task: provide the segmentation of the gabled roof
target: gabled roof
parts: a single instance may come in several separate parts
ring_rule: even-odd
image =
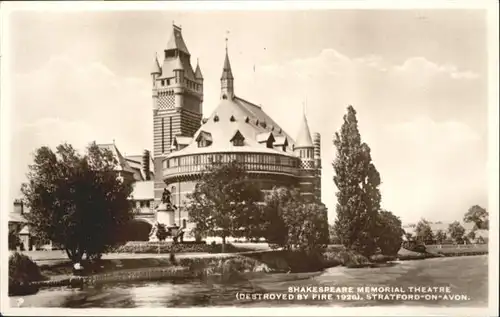
[[[177,49],[189,55],[190,54],[184,41],[182,35],[181,28],[173,24],[173,28],[171,36],[168,42],[167,43],[166,49],[169,50]]]
[[[28,225],[24,225],[26,226],[22,226],[24,227],[20,230],[19,235],[29,235],[30,233],[29,227]]]
[[[303,116],[302,125],[301,125],[297,139],[296,138],[295,148],[309,147],[313,147],[313,143],[312,140],[311,135],[305,114]]]
[[[211,142],[213,141],[212,136],[210,132],[207,132],[202,130],[202,131],[199,132],[195,140],[198,142],[202,139],[204,139]]]
[[[120,152],[114,143],[110,144],[98,144],[97,146],[101,149],[106,149],[110,151],[115,159],[116,159],[118,164],[117,165],[115,169],[115,170],[119,171],[123,171],[127,172],[134,173],[134,171],[129,164],[122,154]]]
[[[230,140],[230,142],[233,142],[235,140],[242,140],[246,139],[244,137],[239,130],[235,130],[237,131],[235,132]]]
[[[276,140],[271,132],[263,132],[258,134],[257,133],[256,138],[257,142],[261,143],[270,141],[273,142]]]

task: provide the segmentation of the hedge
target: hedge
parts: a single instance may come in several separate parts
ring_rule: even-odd
[[[174,253],[222,253],[222,244],[211,244],[192,242],[175,243],[169,242],[129,242],[115,249],[114,252],[121,253],[172,253],[172,249]],[[253,251],[253,249],[235,246],[231,244],[225,244],[225,253],[233,253],[249,251]]]

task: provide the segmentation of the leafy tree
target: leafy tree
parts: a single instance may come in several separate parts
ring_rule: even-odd
[[[62,247],[73,262],[79,262],[85,254],[88,259],[96,259],[109,250],[119,242],[116,237],[116,233],[132,219],[132,207],[128,198],[133,190],[129,181],[118,178],[115,169],[117,163],[110,151],[101,149],[93,142],[88,147],[85,154],[81,156],[70,144],[62,144],[56,147],[56,152],[45,146],[37,149],[34,155],[34,163],[29,166],[28,181],[21,188],[26,204],[32,211],[25,215],[31,226],[33,232],[39,239],[52,241]]]
[[[416,227],[415,233],[416,235],[416,240],[421,243],[428,245],[429,244],[433,244],[435,240],[430,224],[427,220],[423,219],[421,219],[418,223]]]
[[[469,241],[474,241],[476,238],[476,234],[475,230],[471,230],[466,236]]]
[[[330,243],[333,244],[341,244],[341,241],[337,234],[333,225],[329,225],[329,231]]]
[[[267,221],[268,242],[277,244],[287,250],[300,252],[309,255],[316,255],[321,253],[328,244],[329,238],[327,212],[326,208],[323,204],[306,202],[298,191],[294,189],[284,188],[274,188],[266,197],[266,201],[265,214],[268,216]]]
[[[193,192],[188,195],[188,201],[187,210],[189,214],[190,220],[196,224],[195,234],[202,235],[218,236],[222,238],[222,253],[225,249],[226,237],[231,236],[237,236],[242,234],[240,228],[244,230],[243,234],[249,236],[255,235],[255,229],[259,227],[262,222],[261,213],[258,204],[262,197],[260,189],[253,183],[252,183],[243,167],[238,162],[234,161],[229,163],[212,163],[202,175]]]
[[[361,141],[355,109],[349,105],[340,132],[335,134],[334,144],[337,150],[336,157],[333,163],[333,167],[335,172],[334,181],[338,189],[336,210],[337,216],[334,226],[342,244],[348,248],[355,250],[366,256],[374,254],[377,248],[376,243],[377,219],[380,206],[381,196],[379,188],[381,181],[380,175],[372,162],[369,146]]]
[[[264,235],[268,243],[277,245],[278,246],[282,246],[286,244],[288,233],[288,228],[284,218],[282,216],[282,211],[288,203],[294,200],[294,198],[299,198],[297,191],[290,188],[282,187],[274,187],[265,197],[265,202],[262,208],[264,216],[264,220],[262,224],[263,225]]]
[[[435,239],[438,245],[439,244],[443,244],[447,239],[447,233],[442,230],[438,230],[435,235]]]
[[[160,223],[156,223],[156,237],[157,237],[159,241],[163,241],[166,239],[167,235],[167,231],[164,224]]]
[[[454,222],[450,224],[448,228],[448,232],[451,238],[457,243],[463,243],[464,239],[465,229],[458,221],[454,221]]]
[[[478,205],[473,205],[464,216],[463,221],[466,223],[471,223],[471,222],[475,224],[475,229],[488,229],[489,227],[489,215],[487,211],[483,208]]]
[[[378,230],[377,239],[377,245],[380,249],[382,254],[387,255],[396,255],[400,249],[403,241],[402,237],[404,232],[400,218],[396,216],[392,213],[388,211],[383,210],[379,213],[377,225]]]

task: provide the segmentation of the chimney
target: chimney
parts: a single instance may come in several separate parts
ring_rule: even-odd
[[[14,206],[13,212],[14,210],[14,212],[22,215],[23,213],[23,204],[22,200],[18,199],[15,199],[13,204]]]
[[[144,179],[149,181],[151,179],[150,170],[150,153],[148,150],[144,150],[143,156],[142,159],[142,169],[146,178]]]

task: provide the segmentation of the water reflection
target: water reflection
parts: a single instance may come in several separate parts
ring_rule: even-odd
[[[437,259],[420,261],[405,261],[391,267],[367,269],[349,269],[338,267],[315,273],[299,274],[255,274],[243,280],[222,283],[218,280],[183,283],[152,282],[117,284],[79,290],[63,288],[42,290],[37,294],[24,297],[23,307],[112,308],[129,308],[146,307],[150,308],[169,307],[218,306],[231,305],[278,306],[301,305],[359,306],[378,305],[416,305],[455,306],[486,306],[488,294],[487,256],[472,256],[470,257]],[[312,285],[345,286],[373,286],[452,285],[454,293],[468,294],[472,299],[468,302],[446,302],[440,301],[421,303],[388,301],[384,302],[362,301],[280,301],[236,300],[236,292],[262,293],[271,292],[286,293],[289,286],[314,286]],[[11,305],[16,306],[17,297],[11,297]]]

